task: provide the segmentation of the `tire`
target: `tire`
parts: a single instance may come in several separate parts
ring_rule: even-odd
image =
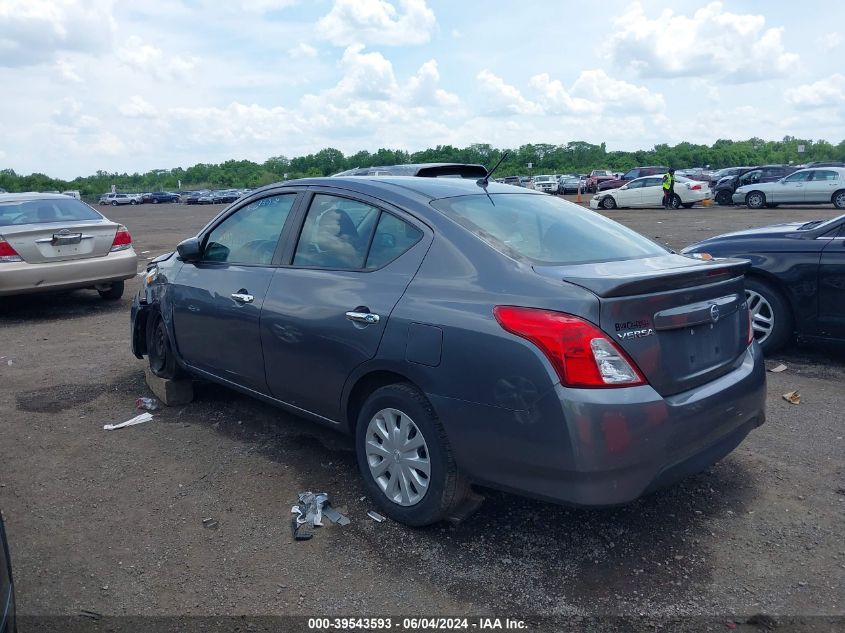
[[[105,300],[119,300],[124,294],[125,283],[122,280],[117,282],[112,282],[109,290],[98,290],[100,297]]]
[[[137,204],[136,199],[135,201],[134,199],[130,201],[130,204],[134,206],[135,205]]]
[[[147,323],[146,337],[148,362],[151,370],[156,376],[167,379],[177,379],[185,374],[178,365],[161,315],[156,313],[148,318]]]
[[[385,515],[405,525],[416,527],[428,525],[444,520],[466,500],[471,492],[469,483],[457,468],[445,433],[430,403],[418,389],[406,383],[396,383],[379,388],[367,398],[358,417],[356,429],[356,451],[359,468],[367,491]],[[394,461],[394,456],[402,460],[400,449],[393,447],[390,431],[404,429],[407,436],[406,445],[420,437],[422,444],[405,451],[409,461]],[[424,467],[419,469],[408,466],[410,460],[414,464]],[[384,462],[388,462],[379,475],[379,468]],[[396,488],[391,487],[395,480]]]
[[[791,339],[793,332],[793,319],[790,307],[781,292],[769,283],[754,277],[747,277],[745,283],[747,300],[751,312],[755,338],[759,344],[764,354],[769,355],[783,347]]]
[[[673,194],[672,200],[671,201],[671,205],[672,209],[678,209],[682,207],[682,203],[681,199],[677,194]]]
[[[837,209],[845,209],[845,190],[841,190],[834,193],[831,200],[834,205]]]
[[[158,204],[159,202],[159,200],[157,199],[152,199],[152,203],[154,204]]]
[[[116,207],[117,205],[118,207],[118,202],[115,200],[114,199],[111,203],[111,205]]]
[[[759,191],[753,191],[748,193],[746,197],[746,203],[749,208],[756,209],[763,209],[766,205],[766,198],[764,193]]]
[[[715,197],[715,202],[721,206],[733,206],[732,194],[728,191],[723,189],[716,192]]]
[[[606,210],[611,210],[617,208],[616,203],[612,196],[608,195],[601,199],[601,207]]]

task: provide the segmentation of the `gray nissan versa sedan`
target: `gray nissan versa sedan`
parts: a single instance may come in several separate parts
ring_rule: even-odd
[[[131,313],[132,350],[160,377],[191,375],[215,381],[354,435],[359,467],[369,493],[389,517],[410,525],[426,525],[461,511],[473,482],[559,502],[595,506],[619,505],[703,469],[726,455],[764,421],[765,377],[762,355],[751,334],[743,284],[744,260],[703,261],[677,255],[597,213],[542,193],[472,179],[395,177],[334,177],[287,182],[258,189],[227,208],[196,235],[151,263]]]

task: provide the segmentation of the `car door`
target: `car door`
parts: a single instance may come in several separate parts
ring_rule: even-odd
[[[805,200],[805,189],[811,173],[810,169],[795,172],[768,186],[767,199],[773,203],[803,203]]]
[[[835,235],[828,238],[829,243],[822,252],[819,269],[819,332],[822,336],[845,339],[845,222]]]
[[[828,169],[818,169],[812,171],[810,179],[806,184],[805,189],[805,202],[812,203],[830,203],[834,192],[841,187],[840,174],[836,170]]]
[[[391,312],[420,266],[432,238],[430,229],[410,216],[371,198],[335,190],[320,189],[303,206],[299,240],[284,259],[290,263],[276,270],[264,303],[261,321],[261,332],[268,385],[273,396],[289,404],[331,420],[339,421],[341,392],[348,377],[357,366],[375,356]]]
[[[647,207],[661,207],[663,198],[662,176],[651,176],[642,180],[642,186],[640,189],[640,206]]]
[[[636,207],[641,205],[641,190],[644,180],[632,180],[618,190],[614,196],[618,207]]]
[[[219,219],[201,236],[203,255],[197,263],[185,263],[171,284],[175,341],[179,353],[189,365],[244,387],[267,394],[259,327],[261,308],[275,270],[274,261],[283,229],[296,201],[297,191],[277,193],[247,202]]]

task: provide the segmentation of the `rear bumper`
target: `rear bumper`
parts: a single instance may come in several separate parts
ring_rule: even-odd
[[[137,273],[137,256],[132,248],[127,250],[115,252],[102,257],[57,262],[33,264],[22,262],[0,264],[0,296],[4,296],[92,287],[98,284],[119,281],[134,277]]]
[[[731,452],[751,431],[765,421],[765,373],[762,354],[757,345],[750,346],[739,368],[694,390],[663,398],[650,386],[615,389],[572,389],[559,385],[538,400],[529,411],[513,411],[432,397],[432,401],[444,424],[459,465],[476,482],[551,501],[587,506],[609,506],[627,503],[644,494],[701,471]]]

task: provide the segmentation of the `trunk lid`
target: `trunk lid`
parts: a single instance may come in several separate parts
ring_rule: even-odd
[[[743,277],[750,264],[743,260],[722,260],[706,262],[668,254],[664,256],[633,260],[562,266],[534,267],[537,273],[581,286],[596,294],[600,302],[600,328],[631,357],[655,390],[666,396],[686,391],[711,381],[735,368],[742,360],[748,345],[748,319]]]
[[[93,220],[89,221],[51,222],[14,226],[0,227],[0,232],[25,262],[33,264],[82,259],[105,256],[109,253],[119,224],[106,220]]]

